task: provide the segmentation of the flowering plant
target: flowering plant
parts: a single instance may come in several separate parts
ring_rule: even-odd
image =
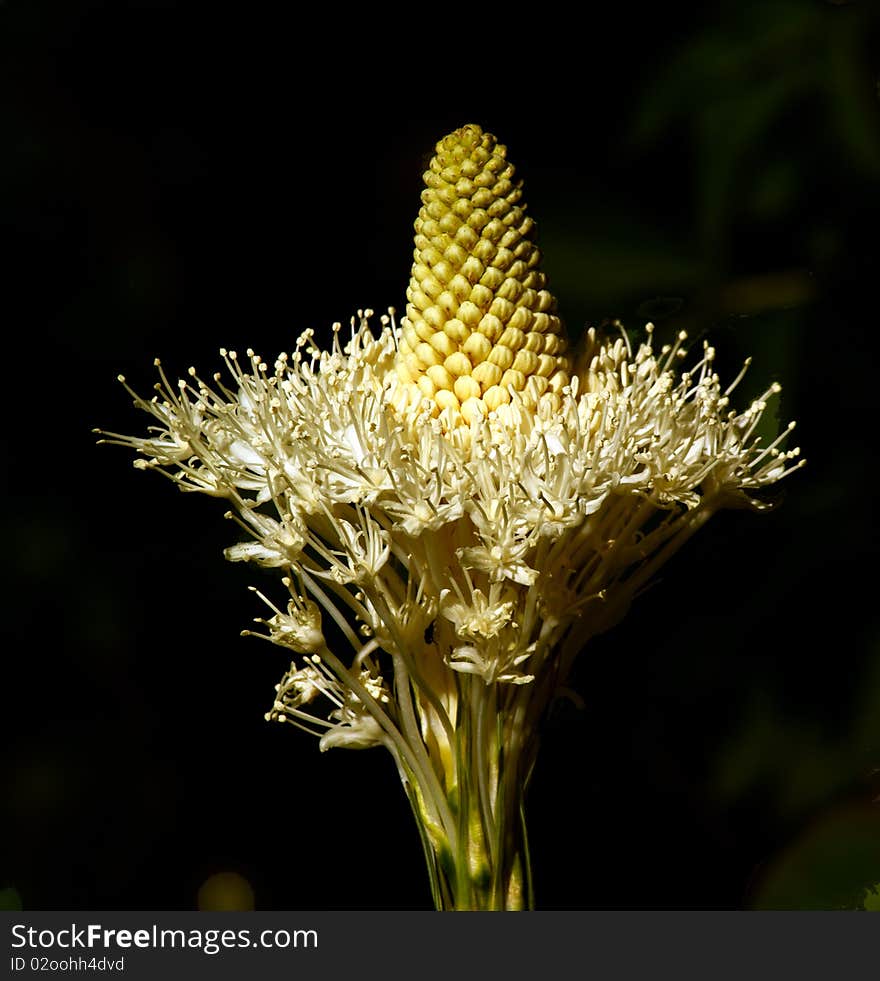
[[[442,139],[425,177],[406,315],[398,326],[392,309],[373,333],[370,310],[358,315],[343,343],[337,323],[330,350],[320,350],[310,329],[270,365],[254,353],[221,352],[228,373],[171,382],[159,364],[158,394],[148,401],[127,389],[153,421],[148,436],[103,435],[140,453],[135,466],[166,473],[181,489],[223,498],[247,538],[226,550],[226,558],[279,569],[286,594],[280,603],[258,592],[268,610],[257,633],[295,655],[266,717],[317,735],[321,749],[383,746],[392,754],[421,833],[435,905],[442,909],[518,909],[533,905],[524,806],[542,716],[591,638],[613,625],[664,562],[721,507],[764,507],[754,494],[795,469],[798,449],[781,449],[793,423],[766,447],[755,432],[775,385],[740,413],[728,401],[745,370],[723,390],[707,343],[697,363],[681,372],[684,335],[657,352],[649,324],[646,341],[634,347],[623,329],[613,337],[591,328],[572,351],[540,265],[540,252],[504,147],[474,124]],[[332,619],[348,653],[325,635],[324,617]]]

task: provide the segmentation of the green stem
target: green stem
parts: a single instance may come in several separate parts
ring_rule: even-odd
[[[533,907],[530,855],[525,833],[524,796],[534,757],[516,731],[517,719],[522,717],[521,709],[506,717],[500,692],[473,675],[460,677],[460,713],[455,730],[454,754],[458,781],[451,789],[448,804],[456,820],[456,842],[439,841],[427,832],[423,837],[434,850],[434,861],[429,863],[434,899],[439,910],[515,910]],[[417,822],[422,823],[427,816],[420,813],[418,793],[411,797]]]

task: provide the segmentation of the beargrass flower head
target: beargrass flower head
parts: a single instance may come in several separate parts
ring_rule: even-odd
[[[335,323],[328,348],[307,328],[289,351],[268,362],[256,353],[220,350],[224,370],[205,377],[192,368],[178,381],[159,368],[156,395],[144,399],[125,386],[151,422],[145,436],[104,435],[138,452],[136,466],[167,475],[180,489],[222,498],[240,533],[225,557],[280,570],[278,596],[257,595],[266,608],[254,632],[294,655],[266,716],[313,733],[321,748],[385,746],[395,761],[421,831],[435,903],[441,908],[519,908],[532,902],[522,798],[535,761],[537,729],[545,709],[592,638],[622,618],[634,596],[713,513],[724,507],[763,507],[758,493],[799,467],[798,449],[784,449],[792,425],[766,446],[756,434],[761,417],[779,385],[737,410],[732,398],[745,369],[727,385],[714,372],[715,351],[707,344],[688,359],[684,335],[657,349],[651,326],[637,345],[623,329],[588,330],[573,349],[549,289],[519,180],[497,138],[470,124],[443,138],[425,174],[405,317],[360,312],[347,330]]]

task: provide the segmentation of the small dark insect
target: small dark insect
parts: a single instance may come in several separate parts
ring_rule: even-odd
[[[430,644],[434,642],[434,633],[435,625],[436,621],[432,621],[427,627],[424,632],[424,640],[426,644]]]

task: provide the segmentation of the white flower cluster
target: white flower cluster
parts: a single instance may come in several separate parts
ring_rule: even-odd
[[[614,623],[654,571],[717,509],[742,503],[760,506],[753,493],[795,469],[798,449],[780,449],[792,426],[766,447],[754,434],[772,388],[741,413],[729,408],[729,395],[742,376],[722,391],[708,345],[696,365],[681,373],[683,336],[657,354],[648,339],[633,351],[625,334],[607,340],[589,330],[570,384],[562,393],[526,406],[512,389],[510,401],[461,425],[429,398],[416,405],[393,369],[400,337],[391,314],[374,337],[365,312],[342,350],[337,324],[331,350],[321,351],[307,330],[291,355],[281,355],[271,367],[249,350],[245,366],[235,352],[222,352],[230,379],[202,380],[194,370],[174,385],[161,370],[155,398],[134,401],[154,419],[148,437],[105,435],[140,452],[136,466],[161,470],[184,489],[224,498],[248,539],[227,549],[226,558],[280,568],[291,599],[263,623],[270,641],[308,657],[286,675],[270,715],[323,734],[322,745],[392,745],[406,708],[381,679],[392,663],[398,684],[404,667],[418,695],[415,704],[421,735],[438,752],[451,747],[461,672],[516,692],[522,685],[555,690],[588,637]],[[356,653],[350,668],[327,648],[319,606],[331,616]],[[328,717],[305,711],[321,695],[331,703]]]

